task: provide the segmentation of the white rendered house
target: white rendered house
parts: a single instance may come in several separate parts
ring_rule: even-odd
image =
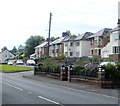
[[[14,55],[8,50],[4,50],[6,51],[0,52],[0,63],[7,63],[8,59],[10,59],[14,58]]]
[[[102,50],[101,58],[102,56],[103,58],[106,57],[111,57],[118,61],[120,61],[120,56],[119,58],[120,54],[120,19],[118,19],[118,27],[117,27],[111,31],[110,36],[110,41]]]
[[[64,42],[64,54],[67,56],[74,57],[78,57],[89,56],[90,41],[88,39],[89,35],[90,36],[94,34],[90,32],[87,32],[79,36],[75,37],[68,37],[70,38],[65,41]]]

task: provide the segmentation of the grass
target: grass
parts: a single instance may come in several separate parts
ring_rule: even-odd
[[[32,70],[32,68],[24,67],[19,66],[7,65],[0,65],[0,71],[5,72],[15,72],[19,71]]]

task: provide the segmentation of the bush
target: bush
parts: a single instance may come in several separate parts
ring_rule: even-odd
[[[62,53],[59,57],[61,59],[62,59],[66,58],[65,54]]]
[[[81,66],[77,66],[73,68],[73,70],[72,75],[77,77],[81,76],[82,77],[97,77],[98,68],[94,67],[96,68],[85,68]]]
[[[115,82],[120,81],[120,64],[119,63],[115,65],[109,64],[108,64],[104,66],[105,70],[105,79],[108,80]]]

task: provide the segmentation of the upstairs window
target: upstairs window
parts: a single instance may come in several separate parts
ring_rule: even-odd
[[[73,46],[73,42],[70,42],[70,46]]]
[[[65,42],[65,46],[68,46],[68,42]]]
[[[120,54],[120,46],[114,46],[113,49],[113,53],[116,54]]]
[[[78,42],[76,42],[76,46],[79,46],[81,44]]]

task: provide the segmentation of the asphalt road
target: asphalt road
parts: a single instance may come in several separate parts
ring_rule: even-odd
[[[33,71],[29,71],[29,72],[10,73],[1,73],[0,74],[2,74],[2,104],[56,104],[60,105],[65,104],[118,104],[118,98],[116,97],[109,96],[105,96],[98,94],[81,90],[66,88],[68,87],[62,87],[58,85],[54,86],[53,84],[41,82],[39,81],[28,79],[21,76],[29,75],[33,74]]]

